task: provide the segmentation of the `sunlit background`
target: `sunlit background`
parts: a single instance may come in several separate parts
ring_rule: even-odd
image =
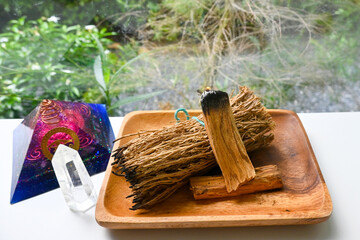
[[[81,0],[77,1],[63,0],[44,1],[36,0],[0,0],[0,118],[20,118],[25,116],[44,99],[53,99],[106,104],[110,116],[122,116],[130,111],[156,109],[199,108],[199,93],[207,86],[236,94],[238,85],[247,85],[260,96],[268,108],[283,108],[301,112],[345,111],[360,111],[360,4],[360,0],[304,0],[257,0]]]

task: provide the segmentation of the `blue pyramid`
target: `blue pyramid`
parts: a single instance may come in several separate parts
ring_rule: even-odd
[[[86,168],[91,175],[105,171],[111,152],[114,138],[114,134],[104,105],[98,104],[77,103],[52,100],[43,100],[41,104],[30,113],[14,131],[13,144],[13,164],[12,181],[10,203],[13,204],[49,191],[59,187],[51,162],[51,159],[59,144],[64,144],[78,150]]]

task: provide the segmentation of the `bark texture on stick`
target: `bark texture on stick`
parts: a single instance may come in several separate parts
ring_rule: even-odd
[[[196,176],[203,175],[217,164],[214,156],[212,152],[205,128],[193,119],[192,119],[149,133],[145,133],[123,145],[114,151],[113,173],[119,175],[123,174],[131,186],[134,206],[130,209],[147,209],[171,196],[176,190],[188,183],[191,176]],[[257,96],[246,87],[239,87],[239,94],[232,98],[230,104],[235,118],[236,124],[248,152],[255,150],[270,143],[274,137],[272,131],[275,125],[270,115]],[[198,118],[203,121],[202,114]]]
[[[223,176],[204,176],[194,177],[190,178],[190,186],[194,196],[195,200],[202,199],[219,198],[237,196],[252,193],[282,188],[283,186],[280,173],[276,165],[268,165],[264,166],[255,168],[256,175],[254,179],[248,182],[241,186],[236,190],[230,193],[227,191],[225,181]]]
[[[235,120],[230,106],[228,94],[225,92],[219,91],[207,90],[202,95],[201,102],[206,130],[211,147],[217,162],[222,172],[224,178],[227,191],[230,192],[236,190],[241,185],[251,180],[255,177],[255,171],[253,166],[247,153],[241,137],[235,123]]]

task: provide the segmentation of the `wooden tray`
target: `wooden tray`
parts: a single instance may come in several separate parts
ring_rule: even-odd
[[[151,228],[175,228],[247,226],[308,224],[318,223],[328,219],[332,211],[332,202],[326,185],[305,131],[296,113],[285,110],[269,110],[276,124],[275,139],[270,146],[254,152],[250,156],[255,167],[270,164],[276,164],[281,172],[284,185],[282,190],[259,193],[230,198],[205,200],[194,200],[188,185],[178,190],[173,196],[149,211],[132,211],[128,209],[132,204],[130,199],[124,198],[131,193],[125,178],[112,175],[110,163],[114,160],[110,159],[96,207],[96,220],[103,227],[120,229]],[[140,111],[128,114],[124,119],[118,136],[131,133],[146,129],[159,129],[163,126],[174,124],[174,111]],[[189,111],[190,115],[198,115],[201,111]],[[123,144],[129,141],[128,137],[119,143]],[[113,148],[118,148],[118,142]]]

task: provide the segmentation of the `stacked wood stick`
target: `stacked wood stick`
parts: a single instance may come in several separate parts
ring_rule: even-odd
[[[228,192],[226,186],[225,181],[223,176],[202,176],[194,177],[190,178],[190,187],[196,200],[203,199],[217,198],[232,197],[246,194],[278,189],[283,187],[280,171],[278,169],[276,165],[268,165],[255,168],[256,174],[254,179],[244,184],[239,187],[234,191]]]
[[[130,183],[132,190],[132,194],[128,197],[133,197],[133,204],[132,210],[141,209],[147,209],[167,198],[179,188],[188,183],[190,177],[202,175],[217,165],[216,161],[209,142],[205,128],[195,120],[191,119],[147,134],[144,134],[119,147],[114,152],[113,172],[118,175],[124,174],[125,178]],[[248,152],[255,150],[270,143],[274,137],[271,131],[275,125],[270,115],[261,103],[259,98],[251,91],[245,87],[239,87],[239,94],[232,98],[230,104],[235,119],[235,123],[245,147]],[[203,115],[197,117],[203,121]]]

